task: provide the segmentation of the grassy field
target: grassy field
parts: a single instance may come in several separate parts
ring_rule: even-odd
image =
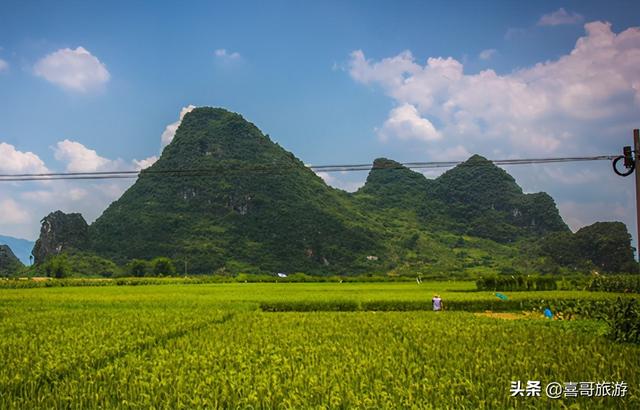
[[[501,316],[481,314],[484,302],[489,307],[500,301],[490,292],[474,292],[471,282],[436,282],[419,284],[411,283],[234,284],[0,289],[0,408],[290,408],[401,407],[430,408],[640,408],[640,347],[614,343],[605,338],[606,324],[596,319],[546,320],[537,315],[525,315],[515,312]],[[629,387],[626,397],[599,399],[591,397],[548,399],[543,386],[552,382],[626,382]],[[504,292],[514,301],[541,306],[548,301],[579,300],[597,304],[614,300],[618,295],[608,293],[558,291],[550,292]],[[439,293],[447,305],[481,312],[459,311],[367,311],[371,306],[392,310],[394,305],[424,308],[434,293]],[[541,397],[510,397],[511,381],[541,380],[543,387]],[[261,307],[274,305],[294,307],[357,307],[349,312],[264,312]]]

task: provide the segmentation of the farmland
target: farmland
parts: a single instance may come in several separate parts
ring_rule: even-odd
[[[419,285],[415,283],[231,284],[35,288],[0,290],[0,408],[96,408],[100,407],[151,408],[251,407],[256,408],[361,407],[472,408],[541,407],[638,408],[640,404],[639,384],[640,348],[634,345],[615,343],[605,338],[606,324],[599,319],[597,310],[619,297],[613,293],[570,291],[509,292],[509,320],[478,314],[488,308],[500,311],[500,301],[490,292],[474,292],[472,282],[432,282]],[[543,392],[541,397],[510,397],[510,383],[537,379],[543,382],[625,381],[629,387],[626,397],[548,399]],[[546,320],[535,314],[522,315],[517,307],[556,306],[567,310],[575,309],[577,320]],[[450,309],[441,313],[428,312],[428,301],[437,291]]]

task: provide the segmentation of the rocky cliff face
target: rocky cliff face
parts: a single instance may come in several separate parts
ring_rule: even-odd
[[[88,225],[80,213],[74,213],[66,214],[61,211],[57,211],[50,214],[41,220],[42,225],[39,238],[36,242],[32,252],[36,264],[43,263],[47,257],[72,249],[82,249],[88,244]]]
[[[16,256],[15,256],[9,246],[5,245],[0,245],[0,276],[8,276],[13,274],[19,269],[24,266]]]

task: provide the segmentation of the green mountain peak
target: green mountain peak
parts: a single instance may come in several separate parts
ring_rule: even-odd
[[[299,160],[276,144],[240,115],[219,108],[198,108],[185,115],[173,141],[164,150],[160,159],[151,167],[142,173],[134,185],[105,211],[90,228],[93,248],[98,254],[120,261],[161,256],[187,260],[194,271],[209,272],[229,266],[257,266],[264,270],[313,272],[321,269],[339,271],[348,267],[353,267],[382,247],[376,240],[377,235],[370,230],[364,216],[349,204],[347,195],[329,187]],[[353,257],[355,248],[362,257]],[[175,170],[189,170],[181,173]]]
[[[357,191],[356,197],[366,202],[370,202],[375,206],[383,208],[414,208],[419,207],[421,203],[425,201],[428,186],[430,182],[420,173],[414,171],[393,160],[385,158],[377,158],[374,161],[364,186]]]

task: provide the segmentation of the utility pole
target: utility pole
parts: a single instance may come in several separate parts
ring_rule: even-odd
[[[640,170],[640,129],[633,129],[634,151],[634,162],[636,173],[635,171],[636,193],[636,219],[637,225],[636,238],[636,242],[638,246],[636,249],[640,262],[640,173],[637,171]]]
[[[640,171],[640,129],[633,129],[633,150],[628,146],[623,147],[623,155],[616,157],[613,161],[613,169],[616,174],[624,177],[628,176],[635,171],[636,193],[636,240],[637,246],[636,250],[640,262]],[[620,160],[623,160],[625,171],[621,171],[618,169],[617,165]]]

